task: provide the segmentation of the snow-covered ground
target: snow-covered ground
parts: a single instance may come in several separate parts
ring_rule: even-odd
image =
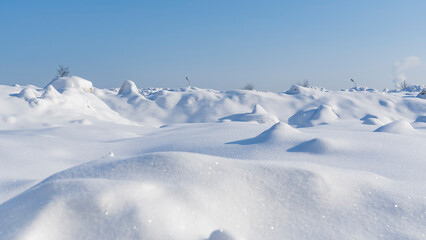
[[[0,239],[184,239],[188,240],[269,239],[426,239],[426,96],[419,91],[379,91],[367,88],[333,91],[295,86],[282,92],[264,92],[240,90],[230,91],[192,88],[174,89],[139,89],[129,80],[116,90],[99,89],[90,82],[77,77],[57,79],[44,88],[32,86],[0,86]]]

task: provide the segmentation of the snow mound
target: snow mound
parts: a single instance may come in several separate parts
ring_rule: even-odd
[[[323,88],[318,88],[313,86],[311,87],[305,87],[298,85],[292,85],[285,93],[289,95],[300,95],[309,96],[311,97],[317,95],[322,92],[327,92],[327,90]]]
[[[371,114],[367,114],[362,118],[360,120],[364,121],[370,118],[375,118],[375,119],[379,118],[375,115]]]
[[[42,99],[54,99],[60,97],[61,95],[53,85],[48,85],[45,89],[45,90],[42,95],[41,98]]]
[[[276,162],[272,164],[259,161],[248,161],[197,154],[168,152],[147,154],[129,159],[96,161],[75,167],[56,174],[25,192],[0,205],[0,239],[184,239],[191,240],[208,239],[212,240],[227,239],[263,239],[278,240],[291,236],[295,239],[351,239],[353,232],[363,239],[372,239],[385,232],[388,239],[409,238],[420,238],[424,224],[422,213],[425,208],[424,199],[413,192],[408,199],[397,183],[374,174],[317,166],[319,165]],[[305,224],[309,224],[309,229],[300,229]],[[337,225],[343,228],[339,231],[335,231]],[[411,216],[404,219],[400,216]]]
[[[254,91],[221,91],[194,88],[137,90],[140,94],[130,89],[130,95],[118,95],[119,89],[94,89],[92,94],[71,87],[60,93],[51,85],[43,89],[33,86],[0,86],[0,239],[106,239],[182,239],[189,240],[248,239],[328,239],[332,240],[361,239],[423,239],[425,232],[426,161],[424,161],[424,150],[426,105],[424,99],[414,97],[420,92],[410,93],[403,92],[387,93],[363,91],[322,91],[300,88],[302,94],[294,94]],[[260,116],[271,115],[303,127],[333,121],[331,125],[301,129],[296,129],[285,123],[249,124],[242,122],[218,123],[219,118],[242,113]],[[379,119],[385,123],[403,118],[416,128],[416,134],[383,134],[371,132],[375,127],[360,124]],[[242,139],[238,144],[223,144]],[[168,125],[162,128],[148,124]]]
[[[325,91],[322,89],[315,89],[301,86],[297,85],[292,85],[290,89],[285,92],[286,94],[293,95],[297,95],[302,94],[307,95],[311,95],[318,91]]]
[[[359,119],[369,113],[373,113],[378,116],[380,121],[387,123],[389,119],[413,119],[425,109],[424,104],[417,98],[404,98],[405,93],[401,92],[393,93],[386,93],[371,91],[361,91],[357,92],[341,91],[336,92],[317,89],[294,86],[297,90],[284,93],[236,90],[230,91],[218,91],[211,89],[183,88],[179,89],[136,89],[127,91],[134,93],[129,96],[143,96],[135,98],[131,97],[127,98],[117,95],[117,91],[96,89],[95,94],[109,106],[123,116],[141,124],[146,124],[158,126],[177,123],[214,122],[219,120],[230,121],[240,121],[240,116],[243,122],[254,115],[248,115],[256,104],[263,106],[269,114],[273,115],[271,122],[276,122],[275,117],[298,127],[310,127],[330,123],[338,119]],[[315,110],[319,111],[314,117]],[[131,84],[126,84],[128,89]]]
[[[370,125],[383,125],[384,123],[378,119],[376,118],[368,118],[364,120],[363,123],[363,124]]]
[[[126,105],[128,105],[132,108],[139,107],[137,106],[142,106],[148,102],[149,102],[144,96],[140,94],[134,82],[130,80],[125,80],[127,81],[124,81],[119,90],[117,94],[121,101],[119,101],[118,105],[120,105],[120,109],[124,109]],[[127,117],[129,115],[125,114],[123,114]],[[126,101],[126,103],[123,102]]]
[[[246,139],[228,143],[229,144],[238,144],[245,145],[265,143],[273,145],[275,144],[282,143],[287,141],[291,141],[296,138],[301,134],[300,131],[292,127],[286,123],[280,122],[278,122],[268,129],[263,132],[257,136],[253,138]]]
[[[258,104],[256,104],[253,109],[252,112],[252,114],[267,114],[266,110],[260,105]]]
[[[312,118],[311,122],[315,125],[330,123],[338,118],[337,114],[333,111],[332,107],[327,105],[322,105],[317,108],[312,117]]]
[[[70,77],[63,77],[57,78],[51,81],[45,88],[49,86],[53,86],[56,90],[62,93],[63,92],[70,89],[78,89],[83,91],[86,92],[92,93],[93,91],[93,86],[92,82],[77,76],[72,76]]]
[[[304,110],[299,111],[291,117],[289,119],[289,124],[291,125],[295,125],[298,127],[311,127],[317,125],[321,125],[328,124],[334,121],[340,117],[334,112],[334,111],[332,107],[328,105],[321,105],[316,109],[309,110],[307,111],[302,111]]]
[[[245,122],[249,122],[268,123],[275,123],[279,122],[279,119],[274,115],[266,112],[266,111],[261,105],[257,104],[256,104],[253,109],[251,113],[237,114],[232,115],[218,119],[221,121],[227,120]]]
[[[27,101],[31,101],[32,99],[36,99],[38,94],[36,90],[32,88],[26,88],[22,89],[18,94],[18,97],[21,98],[25,99]]]
[[[127,96],[135,95],[139,95],[138,90],[136,85],[133,81],[129,80],[125,80],[127,81],[124,81],[120,88],[118,92],[118,95]]]
[[[301,143],[287,150],[289,152],[301,152],[317,154],[334,153],[338,152],[345,149],[344,142],[343,144],[340,140],[338,143],[338,141],[326,138],[314,138],[314,139],[304,142]]]
[[[363,124],[370,125],[383,125],[383,122],[379,120],[377,116],[371,114],[367,114],[367,115],[360,119],[361,120],[363,121]]]
[[[402,134],[415,133],[416,131],[409,122],[401,120],[399,121],[392,122],[376,129],[374,132],[382,132],[393,133]]]
[[[296,85],[294,85],[285,93],[290,94],[300,94],[301,90],[301,87]]]
[[[426,99],[426,88],[422,90],[417,96],[419,98]]]
[[[57,79],[43,89],[30,86],[18,88],[19,93],[12,93],[8,95],[17,98],[8,103],[3,102],[7,109],[6,116],[13,116],[16,121],[14,121],[14,127],[30,128],[44,126],[85,125],[95,124],[101,122],[114,122],[120,124],[135,124],[120,115],[94,94],[84,91],[85,87],[91,86],[90,81],[88,85],[84,86],[85,81],[77,77]],[[63,92],[61,94],[55,87],[55,86]],[[83,84],[73,84],[79,82]],[[0,119],[4,118],[0,114]]]

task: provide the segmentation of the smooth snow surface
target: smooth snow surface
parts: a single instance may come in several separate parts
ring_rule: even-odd
[[[334,140],[322,138],[316,138],[305,142],[303,142],[296,146],[289,149],[287,150],[290,152],[299,152],[314,153],[318,154],[329,153],[337,152],[341,151],[343,147],[345,144],[340,141],[339,142]]]
[[[132,81],[125,81],[119,90],[96,89],[89,81],[77,77],[55,79],[44,88],[33,86],[0,86],[0,239],[24,240],[89,239],[166,239],[207,240],[272,239],[426,239],[426,163],[424,155],[426,144],[426,100],[418,96],[420,92],[389,91],[383,92],[367,88],[333,91],[295,86],[284,92],[220,91],[190,87],[179,89],[138,89]]]
[[[76,76],[72,76],[70,77],[63,77],[57,78],[51,81],[46,87],[46,88],[49,86],[53,86],[57,91],[62,92],[71,89],[78,89],[87,92],[93,92],[93,86],[92,82]]]
[[[416,131],[409,122],[401,120],[402,121],[396,121],[383,126],[375,130],[375,132],[384,132],[401,134],[408,133],[415,133]]]
[[[268,144],[271,146],[278,144],[282,144],[289,141],[300,138],[299,136],[301,132],[285,123],[279,122],[263,132],[257,136],[253,138],[246,139],[228,143],[231,144],[239,144],[243,145],[254,144]]]

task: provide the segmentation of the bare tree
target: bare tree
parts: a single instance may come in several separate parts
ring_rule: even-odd
[[[252,84],[247,84],[241,89],[246,90],[254,90],[254,85]]]
[[[64,67],[63,65],[59,65],[57,71],[56,77],[64,77],[68,76],[69,72],[69,67]]]
[[[309,80],[304,80],[303,83],[298,82],[297,85],[304,87],[309,87],[310,85]]]
[[[398,87],[401,91],[402,90],[408,87],[409,85],[407,81],[404,80],[398,83]]]

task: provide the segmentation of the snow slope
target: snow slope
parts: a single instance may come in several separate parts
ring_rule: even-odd
[[[85,79],[70,76],[41,88],[30,86],[0,86],[0,239],[189,239],[208,240],[231,239],[426,239],[426,163],[424,156],[426,141],[426,102],[417,92],[331,91],[293,86],[287,91],[277,93],[237,90],[225,92],[199,88],[167,89],[140,89],[131,81],[127,81],[117,90],[98,89]]]

